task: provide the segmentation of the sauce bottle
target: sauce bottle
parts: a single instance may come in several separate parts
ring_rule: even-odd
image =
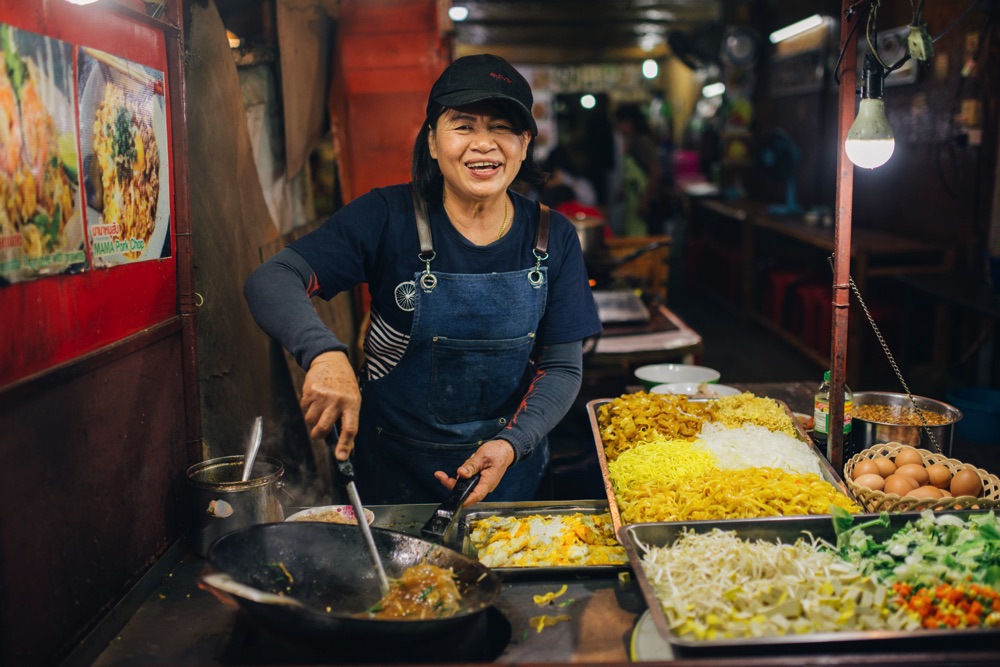
[[[830,409],[831,371],[824,371],[823,381],[814,395],[814,417],[813,440],[822,453],[828,456],[828,444],[830,429]],[[852,421],[853,393],[845,383],[844,388],[843,459],[845,463],[854,454],[852,442]]]

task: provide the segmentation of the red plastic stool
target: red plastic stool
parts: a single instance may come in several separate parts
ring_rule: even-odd
[[[805,278],[805,274],[799,271],[773,268],[768,270],[765,274],[764,280],[765,286],[761,310],[763,314],[776,324],[783,325],[783,316],[785,304],[794,285]]]
[[[831,284],[814,281],[810,281],[801,284],[796,288],[793,300],[791,328],[793,332],[797,334],[806,345],[819,352],[823,353],[828,350],[832,324],[832,288]]]

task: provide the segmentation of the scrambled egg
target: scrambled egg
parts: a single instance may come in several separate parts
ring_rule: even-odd
[[[524,516],[491,516],[473,522],[470,539],[477,552],[479,561],[489,567],[531,567],[616,565],[628,563],[628,559],[623,547],[618,544],[609,514],[587,515],[576,513],[571,515],[553,516],[534,515]]]

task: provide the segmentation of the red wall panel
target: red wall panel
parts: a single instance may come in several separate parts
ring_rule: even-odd
[[[171,258],[42,278],[0,287],[0,387],[68,361],[177,315],[176,249],[173,232],[175,218],[171,196]],[[76,6],[63,2],[26,3],[13,0],[0,0],[0,22],[80,46],[88,46],[156,69],[164,74],[166,126],[170,146],[171,125],[165,39],[161,31],[96,5]],[[174,156],[170,156],[170,189],[173,193]]]

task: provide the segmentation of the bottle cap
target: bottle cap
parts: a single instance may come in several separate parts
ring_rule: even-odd
[[[831,371],[828,370],[824,372],[824,382],[829,382],[831,377]]]

